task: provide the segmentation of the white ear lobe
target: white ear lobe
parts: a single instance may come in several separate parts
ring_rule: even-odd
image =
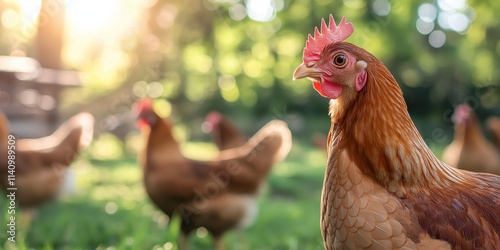
[[[361,60],[360,60],[356,62],[355,67],[356,71],[359,72],[363,70],[367,67],[367,63],[365,61]]]

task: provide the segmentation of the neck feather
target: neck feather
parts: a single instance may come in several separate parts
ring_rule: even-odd
[[[172,161],[178,159],[180,156],[182,159],[180,148],[172,133],[172,124],[166,119],[164,120],[157,116],[155,120],[149,128],[149,126],[143,129],[143,133],[145,134],[146,141],[146,145],[143,152],[141,159],[144,167],[150,169],[158,167],[163,167],[161,166],[165,164],[157,164],[164,161]]]
[[[483,136],[479,125],[475,117],[470,117],[469,119],[461,123],[455,125],[455,131],[454,140],[461,143],[465,145],[475,145],[487,143],[485,138]]]
[[[376,58],[366,52],[367,69],[368,77],[366,87],[352,100],[348,101],[340,99],[331,101],[330,110],[332,118],[332,144],[340,150],[346,150],[350,158],[362,172],[393,193],[400,193],[415,186],[433,183],[438,184],[446,180],[452,181],[460,179],[457,171],[440,162],[427,146],[411,119],[401,90],[394,78],[383,64]]]

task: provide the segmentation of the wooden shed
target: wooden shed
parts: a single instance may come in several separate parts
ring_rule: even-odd
[[[20,138],[34,138],[49,135],[59,123],[59,119],[58,115],[61,92],[66,88],[73,87],[79,87],[81,83],[78,72],[71,71],[42,68],[39,63],[35,59],[27,57],[22,57],[0,56],[0,109],[6,114],[11,123],[10,130]]]

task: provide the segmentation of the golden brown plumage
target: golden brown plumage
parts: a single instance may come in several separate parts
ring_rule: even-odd
[[[476,117],[472,109],[467,104],[463,104],[456,107],[453,117],[453,120],[455,124],[455,131],[454,138],[451,144],[446,147],[443,153],[442,160],[450,166],[471,171],[491,173],[499,175],[500,173],[500,152],[484,137]]]
[[[223,150],[232,148],[237,147],[243,145],[246,140],[246,136],[227,118],[221,114],[217,112],[212,112],[207,115],[206,122],[205,124],[209,126],[209,131],[212,135],[214,142],[218,146],[219,150]]]
[[[273,165],[285,158],[291,148],[291,134],[286,124],[281,121],[271,121],[260,130],[242,146],[222,151],[211,161],[196,161],[183,156],[172,133],[172,123],[167,119],[161,120],[152,109],[151,104],[140,102],[137,106],[140,122],[147,125],[143,127],[147,140],[141,163],[143,167],[145,188],[152,201],[165,213],[170,216],[177,212],[182,218],[181,226],[182,236],[180,249],[186,248],[185,239],[191,231],[200,227],[204,227],[213,235],[217,249],[221,249],[223,245],[221,239],[222,234],[230,229],[248,225],[256,214],[256,196],[259,188]]]
[[[52,135],[38,139],[21,139],[15,141],[15,173],[16,201],[21,208],[33,208],[60,195],[62,191],[67,169],[83,148],[89,145],[92,140],[94,120],[90,114],[86,113],[81,113],[71,118],[58,128]],[[9,186],[7,170],[8,165],[6,161],[0,162],[0,184],[4,192]],[[6,143],[9,131],[8,126],[8,121],[2,113],[0,116],[2,121],[0,127],[2,145]],[[7,156],[6,147],[2,146],[1,153],[4,160]]]
[[[492,137],[494,143],[498,151],[499,150],[500,152],[500,117],[496,117],[492,116],[487,119],[487,127]]]
[[[322,198],[321,227],[326,249],[496,249],[500,240],[500,177],[494,175],[464,171],[449,166],[439,161],[427,146],[410,118],[400,87],[385,66],[370,53],[352,44],[341,41],[352,33],[345,22],[339,26],[340,31],[328,28],[323,23],[323,30],[330,33],[341,32],[318,50],[307,49],[321,34],[309,39],[304,52],[304,62],[295,71],[294,78],[308,77],[320,94],[331,99],[330,103],[331,127],[329,136],[328,155]]]

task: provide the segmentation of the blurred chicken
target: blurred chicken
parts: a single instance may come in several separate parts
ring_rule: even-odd
[[[322,96],[330,99],[330,132],[328,138],[328,154],[321,202],[321,231],[326,249],[498,249],[500,240],[500,176],[484,173],[472,172],[451,167],[441,162],[428,147],[410,117],[402,91],[395,79],[381,61],[367,51],[353,44],[344,41],[354,32],[354,26],[343,18],[337,26],[331,14],[329,25],[322,19],[321,32],[316,28],[313,35],[309,35],[303,53],[303,61],[294,72],[293,79],[306,78],[312,81],[314,89]]]
[[[500,151],[500,117],[489,117],[487,121],[487,127],[492,137],[493,142],[498,150]]]
[[[271,121],[240,147],[222,151],[214,160],[205,162],[188,159],[184,157],[172,133],[172,123],[167,119],[161,119],[154,111],[150,101],[144,100],[137,103],[134,111],[137,113],[139,125],[146,138],[146,145],[140,161],[143,168],[145,189],[154,204],[170,217],[175,213],[182,217],[180,249],[186,249],[188,236],[190,232],[200,227],[204,227],[213,235],[216,248],[223,249],[222,235],[229,229],[246,226],[250,224],[256,215],[257,211],[256,195],[260,185],[265,179],[273,165],[285,158],[291,147],[291,134],[286,124],[281,121]]]
[[[59,127],[52,135],[38,139],[30,139],[10,140],[8,122],[5,116],[0,113],[0,139],[2,146],[0,153],[3,159],[7,159],[8,155],[14,155],[7,152],[7,144],[15,146],[15,171],[14,186],[8,179],[9,171],[9,163],[5,160],[0,161],[0,184],[2,189],[8,193],[10,192],[7,188],[16,187],[16,201],[19,206],[25,210],[33,209],[43,203],[51,200],[57,197],[63,192],[68,180],[67,168],[75,159],[81,150],[89,145],[93,137],[93,132],[94,120],[93,116],[87,113],[81,113],[74,116]]]
[[[218,146],[219,150],[224,150],[236,147],[243,145],[246,140],[246,136],[227,118],[221,114],[217,112],[212,112],[207,115],[204,125],[207,125],[208,130],[212,135],[214,142]]]
[[[479,124],[472,109],[467,104],[463,104],[456,107],[452,119],[455,125],[455,132],[453,142],[444,149],[442,160],[446,163],[451,166],[471,171],[480,172],[485,172],[497,174],[500,174],[500,154],[488,140],[484,137]]]

